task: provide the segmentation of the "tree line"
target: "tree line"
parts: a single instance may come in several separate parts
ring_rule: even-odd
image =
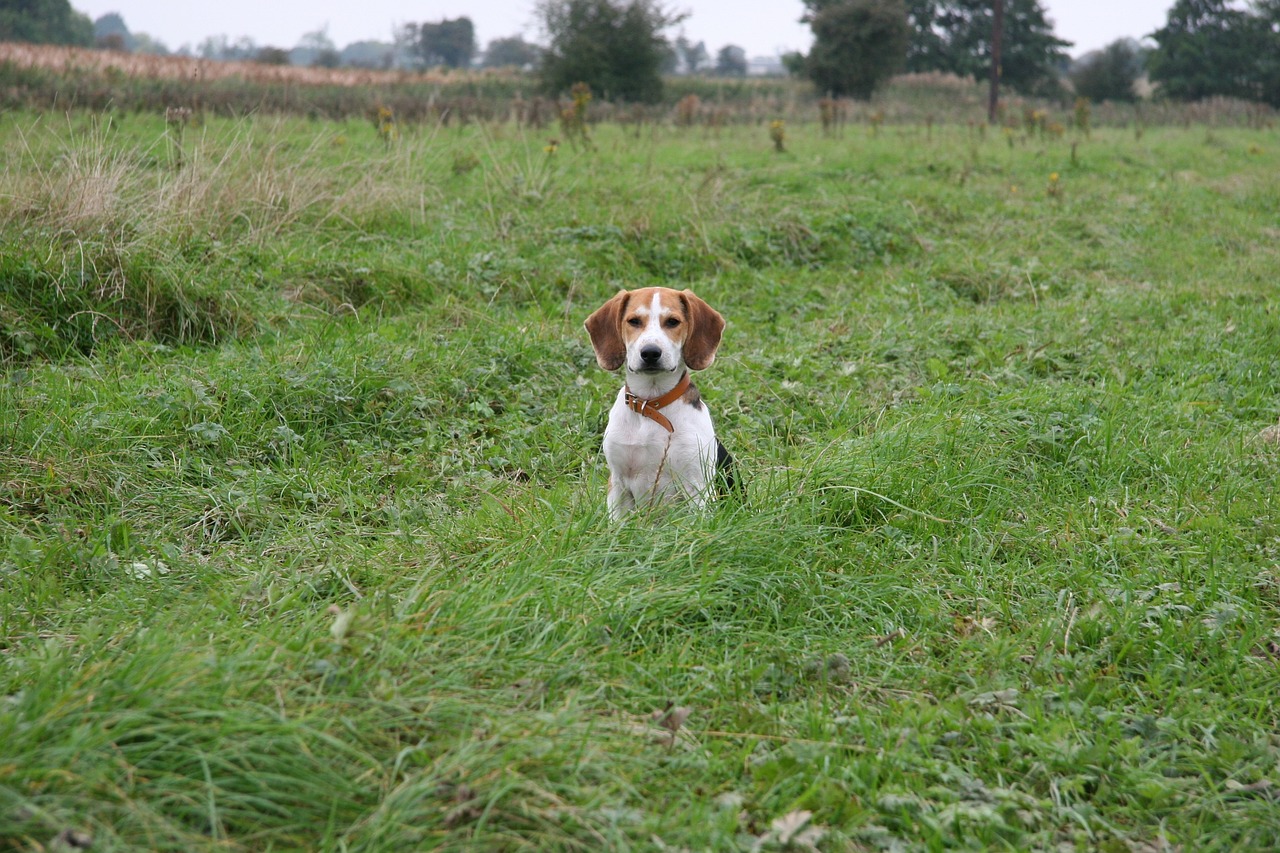
[[[1123,38],[1073,65],[1065,50],[1073,45],[1057,36],[1040,0],[1002,0],[1000,37],[997,42],[994,0],[804,0],[804,16],[815,37],[810,52],[783,57],[790,71],[810,78],[822,94],[866,99],[891,76],[899,72],[940,72],[983,79],[991,78],[994,46],[1000,43],[999,83],[1025,95],[1052,97],[1067,94],[1066,80],[1077,94],[1096,100],[1133,100],[1136,82],[1144,71],[1163,97],[1191,100],[1224,95],[1280,106],[1280,0],[1254,0],[1242,9],[1229,0],[1176,0],[1168,11],[1165,25],[1147,36],[1154,45]],[[661,56],[668,49],[661,33],[683,19],[653,0],[543,0],[537,9],[551,40],[540,65],[544,87],[560,93],[576,82],[586,82],[609,97],[625,100],[653,100],[661,91]]]
[[[1076,94],[1095,100],[1135,100],[1134,84],[1144,72],[1162,97],[1185,100],[1228,96],[1280,106],[1280,0],[1257,0],[1242,8],[1227,0],[1178,0],[1169,8],[1165,25],[1147,36],[1154,44],[1148,47],[1133,39],[1121,39],[1071,65],[1064,50],[1072,45],[1056,36],[1039,0],[1003,0],[1002,51],[999,70],[999,82],[1022,94],[1052,96],[1063,94],[1063,79],[1069,80]],[[986,80],[991,75],[995,3],[990,0],[805,0],[805,17],[815,36],[810,54],[792,60],[824,93],[866,98],[891,75],[903,70],[911,72],[939,71]]]
[[[788,71],[811,79],[820,93],[865,99],[897,72],[941,72],[983,79],[991,77],[994,47],[1001,44],[998,81],[1018,93],[1050,97],[1063,94],[1066,79],[1077,94],[1096,100],[1135,99],[1134,82],[1145,72],[1161,96],[1191,100],[1224,95],[1280,106],[1280,0],[1175,0],[1162,27],[1145,36],[1149,43],[1124,38],[1072,64],[1065,50],[1073,45],[1056,36],[1040,0],[803,0],[803,18],[815,36],[810,52],[782,57]],[[663,76],[677,71],[745,75],[746,52],[727,44],[712,61],[704,43],[664,35],[686,18],[655,0],[540,0],[535,9],[547,44],[540,46],[517,36],[490,41],[482,64],[535,70],[543,90],[557,96],[580,82],[608,100],[651,102],[662,98]],[[258,48],[246,39],[231,43],[225,36],[209,38],[196,49],[202,57],[327,65],[470,67],[479,53],[472,20],[463,18],[407,24],[396,29],[393,43],[362,42],[339,51],[324,31],[307,34],[294,49]],[[117,13],[94,22],[71,8],[69,0],[0,0],[0,40],[89,45],[164,52],[158,41],[130,34]],[[995,23],[997,5],[1002,11],[998,40]]]

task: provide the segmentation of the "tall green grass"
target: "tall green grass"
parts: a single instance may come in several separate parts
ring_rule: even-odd
[[[821,849],[1269,849],[1280,839],[1275,698],[1280,672],[1280,530],[1274,489],[1280,450],[1264,431],[1280,419],[1280,335],[1274,277],[1280,141],[1272,130],[1155,129],[1058,139],[953,126],[787,130],[787,154],[775,155],[765,128],[597,130],[590,152],[511,127],[411,129],[388,145],[367,124],[251,119],[189,127],[177,143],[158,119],[7,119],[0,238],[4,379],[0,391],[0,842],[35,851],[87,832],[95,849],[804,849],[797,826]],[[618,379],[596,369],[580,321],[620,286],[691,286],[729,319],[723,349],[699,385],[749,483],[741,502],[609,523],[599,437]]]

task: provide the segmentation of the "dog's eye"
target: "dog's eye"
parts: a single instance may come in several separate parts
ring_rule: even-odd
[[[641,320],[637,317],[632,317],[627,320],[628,325],[639,328],[642,324]]]
[[[674,317],[670,317],[664,321],[664,326],[667,328],[674,328],[680,325],[680,320]]]

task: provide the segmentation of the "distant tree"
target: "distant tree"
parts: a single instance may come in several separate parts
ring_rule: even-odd
[[[328,33],[328,26],[326,25],[314,31],[304,33],[300,38],[297,45],[289,51],[290,61],[292,65],[316,67],[337,67],[340,63],[340,56],[335,43]]]
[[[1073,65],[1069,75],[1076,93],[1093,101],[1133,101],[1138,96],[1133,88],[1143,69],[1145,51],[1134,39],[1120,39],[1093,53],[1084,56]]]
[[[718,51],[715,68],[716,73],[721,76],[738,77],[746,76],[748,69],[747,55],[744,49],[735,45],[726,45]]]
[[[12,41],[42,44],[60,44],[88,46],[94,43],[94,33],[93,24],[89,17],[72,9],[69,0],[0,0],[0,41]]]
[[[101,36],[95,36],[94,43],[94,47],[98,49],[125,52],[129,51],[128,45],[124,37],[117,33],[111,33]]]
[[[1157,84],[1162,95],[1180,99],[1197,99],[1217,95],[1264,101],[1273,105],[1280,105],[1280,4],[1269,2],[1256,4],[1256,11],[1233,8],[1227,0],[1178,0],[1168,12],[1166,24],[1151,35],[1156,44],[1148,59],[1148,70],[1152,82]]]
[[[342,48],[340,55],[341,64],[345,66],[374,69],[387,69],[391,67],[394,61],[395,46],[391,44],[374,40],[364,40],[351,43]]]
[[[797,51],[793,51],[782,54],[779,59],[787,74],[794,77],[800,77],[805,75],[805,68],[806,58],[803,53]]]
[[[317,53],[327,50],[336,50],[336,45],[328,33],[328,24],[314,31],[304,33],[299,40],[297,47],[306,50],[313,51]]]
[[[132,33],[134,52],[139,53],[157,55],[169,55],[171,50],[162,42],[145,33]]]
[[[821,92],[867,99],[881,83],[902,67],[906,53],[908,36],[906,8],[902,0],[805,0],[808,12],[802,20],[808,22],[814,34],[814,43],[805,61],[805,71]]]
[[[1264,26],[1269,32],[1267,49],[1259,56],[1259,72],[1262,100],[1275,107],[1280,107],[1280,0],[1259,0],[1256,5],[1257,11],[1262,20]]]
[[[905,70],[913,72],[938,71],[984,79],[990,76],[993,15],[991,0],[906,0],[910,33]],[[1057,37],[1039,0],[1005,0],[1001,61],[1001,82],[1024,94],[1047,93],[1057,90],[1059,71],[1067,67],[1068,59],[1064,50],[1072,44]]]
[[[242,36],[233,43],[225,33],[208,37],[196,47],[196,54],[202,58],[223,61],[232,61],[251,60],[258,54],[258,47],[250,37]]]
[[[951,64],[949,43],[951,34],[944,30],[940,6],[941,0],[906,0],[908,21],[910,35],[904,69],[909,72],[950,71],[945,65]]]
[[[704,42],[700,41],[695,45],[682,33],[674,42],[675,51],[679,60],[679,70],[687,74],[695,74],[705,65],[710,63],[710,56]]]
[[[660,50],[660,61],[659,65],[660,73],[664,75],[675,75],[681,73],[681,56],[679,51],[673,42],[664,40]]]
[[[266,46],[259,49],[254,57],[254,61],[260,64],[283,66],[290,64],[290,52],[283,48]]]
[[[393,46],[393,66],[403,68],[415,68],[421,66],[421,59],[417,56],[415,48],[417,41],[417,25],[413,23],[406,23],[393,26],[392,30]]]
[[[536,65],[541,55],[541,50],[538,46],[525,41],[520,35],[495,39],[490,41],[484,52],[483,65],[487,67],[513,67],[522,68]]]
[[[671,47],[661,32],[682,20],[683,16],[668,11],[652,0],[541,0],[536,10],[549,43],[539,68],[544,90],[558,94],[583,81],[602,97],[622,101],[658,101],[662,94],[661,66]]]
[[[476,52],[476,44],[474,26],[470,18],[464,16],[456,19],[444,19],[437,23],[423,23],[418,25],[416,50],[428,66],[445,66],[455,68],[469,67]]]
[[[704,41],[700,41],[691,47],[685,55],[685,63],[690,73],[697,73],[710,63],[710,55]]]
[[[203,59],[218,60],[223,59],[229,40],[226,34],[213,35],[203,39],[195,48],[195,55]]]
[[[119,13],[112,12],[101,16],[93,22],[94,45],[100,48],[127,51],[132,50],[134,46],[132,36],[122,17]]]
[[[664,72],[675,74],[688,73],[685,57],[690,45],[689,40],[682,31],[674,40],[669,42],[671,50],[671,56],[665,64]],[[674,58],[674,65],[669,59]]]

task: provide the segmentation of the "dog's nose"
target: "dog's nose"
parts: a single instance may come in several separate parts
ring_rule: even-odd
[[[647,346],[641,349],[640,354],[641,359],[644,365],[649,366],[657,364],[661,357],[662,353],[660,348],[656,346]]]

